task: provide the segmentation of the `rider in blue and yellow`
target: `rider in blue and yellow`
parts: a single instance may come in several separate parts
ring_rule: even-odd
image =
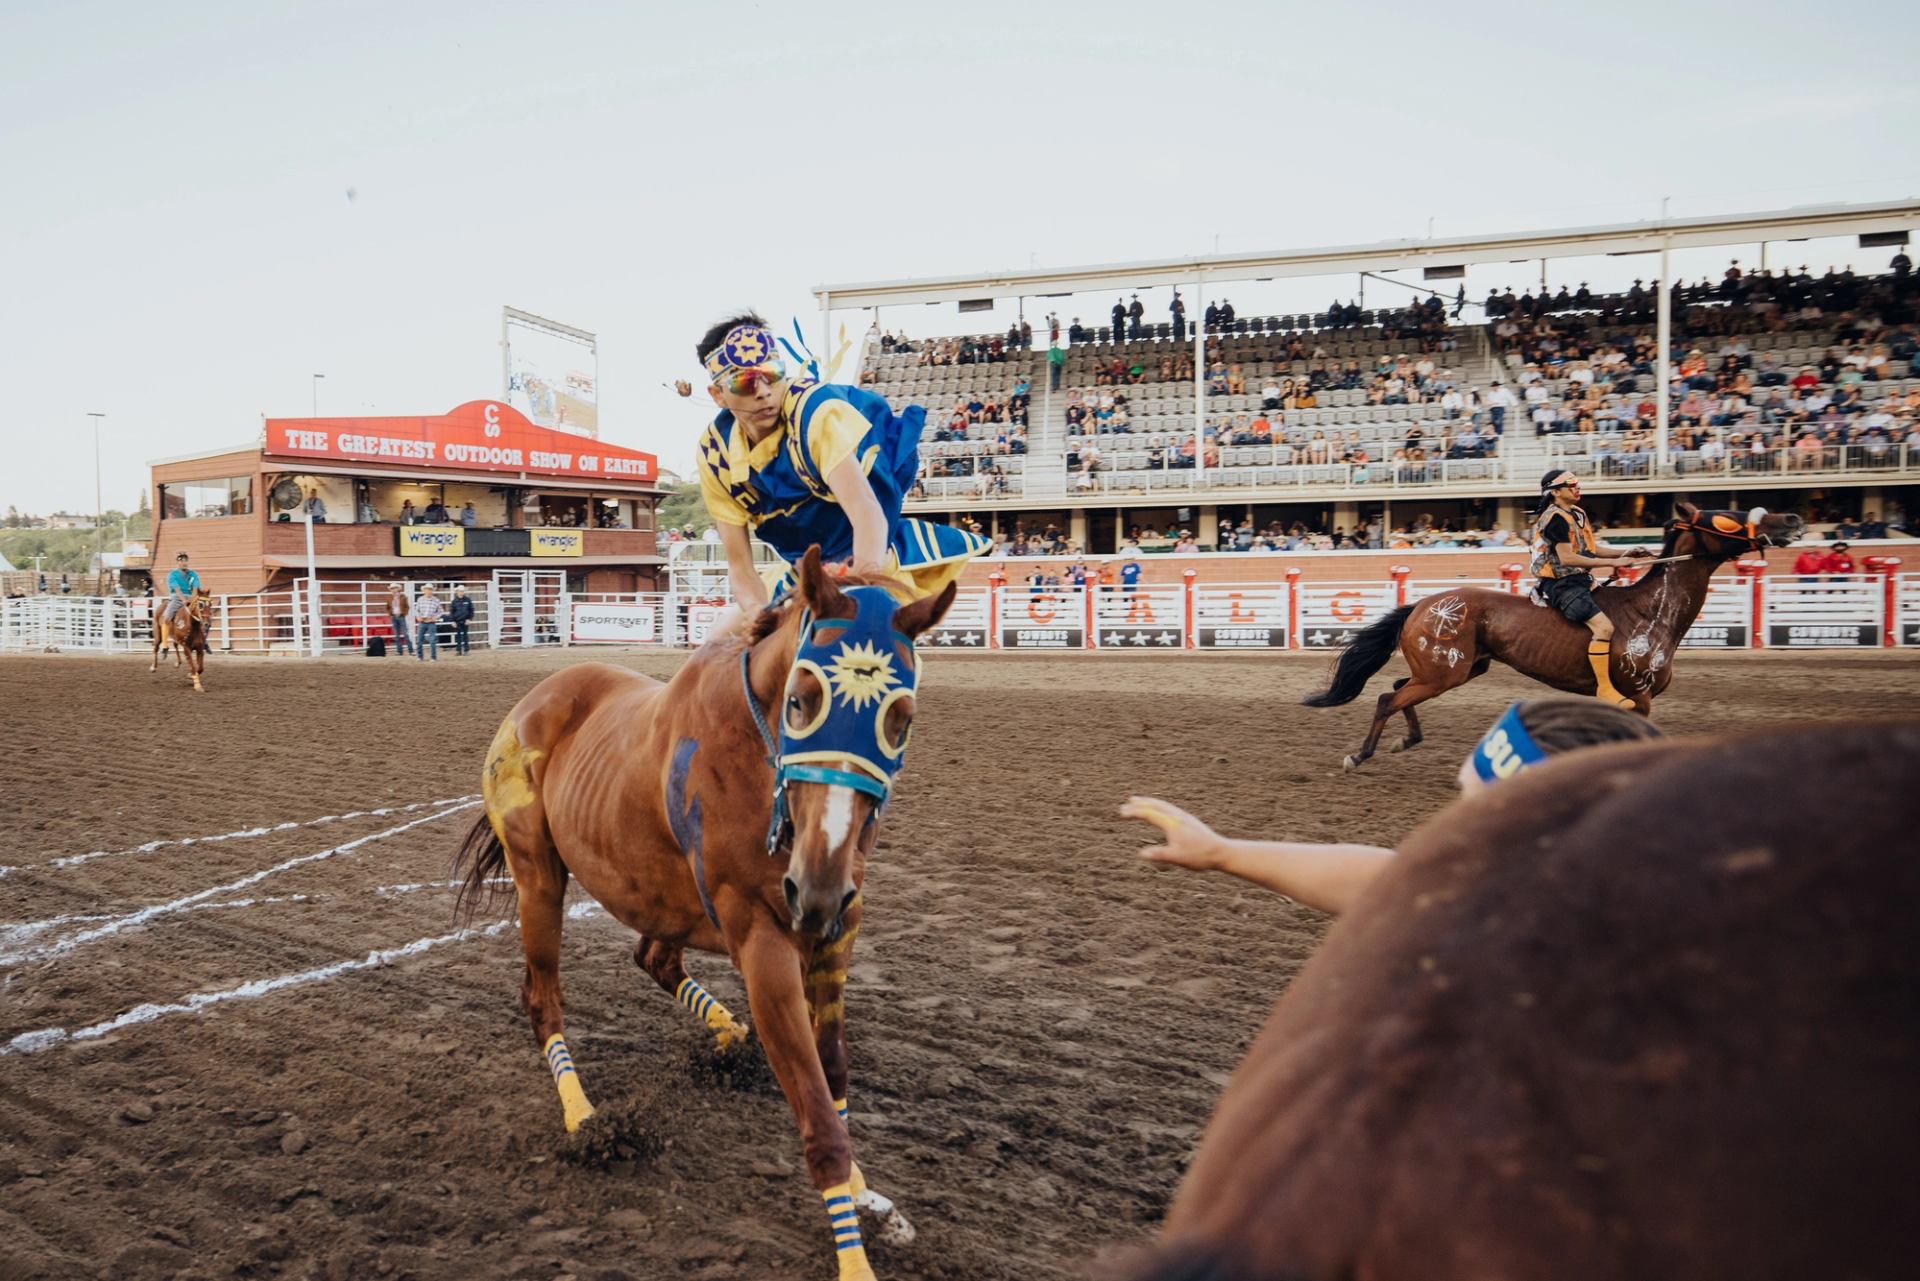
[[[919,596],[938,591],[959,575],[966,561],[990,547],[983,536],[901,515],[901,507],[916,474],[925,410],[916,404],[895,415],[884,396],[863,388],[789,377],[775,339],[759,315],[743,314],[713,325],[696,348],[710,380],[709,393],[720,411],[700,438],[699,463],[703,500],[725,546],[734,600],[751,615],[792,584],[794,564],[816,543],[825,562],[848,562],[855,572],[883,575],[898,584],[901,594]],[[763,581],[753,563],[749,531],[776,551],[786,565]]]

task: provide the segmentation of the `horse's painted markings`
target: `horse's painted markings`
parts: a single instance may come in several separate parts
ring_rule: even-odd
[[[532,769],[545,755],[544,750],[524,747],[519,741],[518,728],[510,715],[501,725],[489,749],[482,790],[489,815],[497,819],[520,808],[535,803],[537,796],[531,776]]]
[[[1430,605],[1430,615],[1436,637],[1442,640],[1451,639],[1462,620],[1466,603],[1458,596],[1449,594],[1434,599]]]
[[[695,884],[703,908],[710,922],[719,929],[719,922],[705,883],[703,847],[703,823],[700,797],[688,797],[687,790],[691,763],[699,747],[698,739],[681,738],[674,747],[667,784],[667,807],[670,830],[683,855],[692,859]]]

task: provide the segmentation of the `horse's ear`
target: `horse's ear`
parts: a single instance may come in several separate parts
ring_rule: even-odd
[[[1677,500],[1674,504],[1674,510],[1677,517],[1684,522],[1693,523],[1700,513],[1698,507],[1686,500]]]
[[[897,610],[894,617],[894,627],[912,640],[939,623],[949,609],[957,595],[957,582],[951,582],[938,594],[919,598]]]
[[[817,544],[810,547],[801,560],[798,576],[798,587],[800,599],[816,618],[851,617],[854,611],[845,605],[843,594],[822,565],[820,550]]]

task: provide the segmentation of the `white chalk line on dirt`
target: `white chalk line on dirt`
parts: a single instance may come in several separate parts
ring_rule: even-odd
[[[44,866],[66,868],[102,858],[143,854],[171,847],[181,847],[255,838],[282,832],[369,817],[383,817],[478,800],[478,793],[463,796],[353,811],[301,821],[287,821],[271,825],[262,825],[225,833],[202,836],[158,840],[121,850],[102,850],[50,859]],[[20,869],[16,867],[0,868],[0,875]]]
[[[493,936],[517,923],[510,919],[484,926],[416,940],[396,948],[371,951],[364,957],[270,978],[253,980],[212,993],[195,993],[171,1003],[145,1003],[106,1021],[75,1029],[53,1027],[18,1034],[0,1046],[0,1057],[41,1052],[57,1045],[98,1039],[125,1028],[180,1014],[195,1013],[226,1002],[255,999],[282,990],[325,982],[341,975],[382,967],[447,944]],[[605,912],[597,902],[584,899],[569,906],[565,917],[575,920]]]
[[[114,913],[88,913],[84,914],[67,914],[38,921],[0,924],[0,949],[22,945],[50,929],[73,924],[86,924],[115,919]],[[326,896],[295,894],[197,904],[183,910],[187,912],[270,906],[289,903],[307,903]]]
[[[124,914],[111,917],[93,928],[63,937],[45,946],[0,954],[0,965],[20,966],[58,957],[83,946],[160,917],[175,914],[217,897],[250,887],[270,877],[297,867],[337,856],[473,807],[481,802],[476,799],[455,804],[438,812],[316,852],[296,857],[217,886]]]

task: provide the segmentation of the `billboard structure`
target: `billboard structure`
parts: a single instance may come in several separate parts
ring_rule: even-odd
[[[502,328],[503,398],[536,425],[598,438],[597,394],[598,390],[597,342],[595,334],[509,307],[504,307]]]

